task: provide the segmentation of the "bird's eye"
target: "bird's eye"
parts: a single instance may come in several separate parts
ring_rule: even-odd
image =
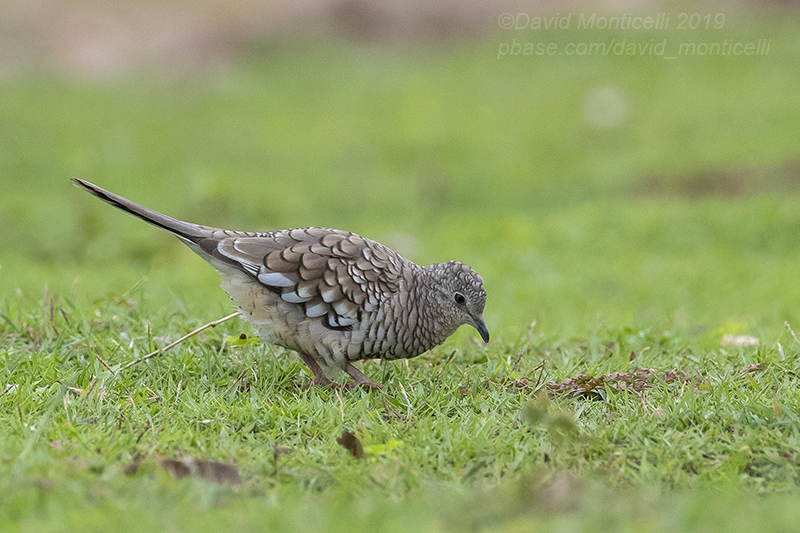
[[[454,299],[457,304],[464,304],[466,303],[466,299],[464,295],[460,293],[455,293],[454,298]]]

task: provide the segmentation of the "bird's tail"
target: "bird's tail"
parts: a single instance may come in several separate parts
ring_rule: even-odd
[[[203,226],[178,220],[143,206],[81,179],[73,178],[72,181],[75,185],[108,203],[151,224],[171,232],[189,244],[195,244],[212,234],[215,228]]]

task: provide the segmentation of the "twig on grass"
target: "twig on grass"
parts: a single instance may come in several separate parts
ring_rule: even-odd
[[[515,374],[518,370],[518,366],[523,356],[524,352],[523,350],[520,350],[518,356],[515,361],[511,368]]]
[[[407,416],[410,416],[413,411],[413,408],[402,382],[398,381],[398,383],[400,386],[402,394],[406,401],[407,407],[408,405],[408,411]]]
[[[438,368],[437,373],[439,375],[441,375],[444,369],[451,361],[454,357],[456,353],[456,350],[452,350],[452,351],[447,358],[443,364]]]
[[[345,418],[344,413],[344,407],[343,402],[341,397],[336,389],[334,389],[334,392],[339,402],[340,406],[341,415],[341,419],[343,422]]]
[[[785,321],[785,325],[791,335],[798,344],[800,344],[800,340],[798,340],[798,338],[795,333],[792,329],[788,322],[789,321]]]
[[[98,378],[95,376],[90,382],[90,386],[88,390],[85,394],[83,394],[80,402],[78,408],[80,410],[85,400],[90,396],[98,381]]]
[[[146,432],[152,427],[149,421],[148,421],[145,426],[143,431],[140,434],[136,440],[136,444],[138,444]]]
[[[68,406],[67,394],[65,392],[62,397],[64,409],[66,414],[67,424],[71,426],[71,418],[69,413]]]
[[[236,379],[229,387],[227,391],[228,392],[229,392],[235,387],[239,384],[246,374],[250,367],[246,367],[246,368],[242,370],[238,377]]]
[[[626,390],[633,393],[640,399],[642,407],[645,413],[651,418],[653,417],[649,410],[647,406],[642,393],[638,391],[632,386],[624,382],[618,382],[618,388]]]
[[[534,390],[538,390],[538,388],[541,382],[545,368],[546,362],[547,361],[543,359],[541,363],[535,367],[534,366],[533,371],[540,370],[536,383],[534,387]]]
[[[122,371],[141,362],[162,354],[187,339],[210,327],[214,327],[239,315],[240,313],[236,312],[225,317],[208,323],[192,331],[161,349],[156,350],[123,366],[119,371]]]
[[[113,374],[113,372],[109,366],[99,355],[99,354],[96,353],[94,354],[96,358],[100,363],[100,364]]]
[[[177,390],[175,396],[175,402],[173,402],[177,405],[179,399],[180,391],[181,393],[182,382],[182,378],[177,385]]]

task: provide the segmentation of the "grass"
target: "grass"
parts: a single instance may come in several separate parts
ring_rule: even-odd
[[[448,530],[569,523],[612,531],[631,520],[647,521],[657,531],[677,527],[692,530],[710,526],[716,519],[693,500],[752,507],[755,494],[782,494],[793,517],[800,511],[793,497],[800,475],[797,365],[800,351],[788,332],[768,347],[702,349],[704,338],[621,330],[597,332],[586,339],[547,338],[535,330],[518,341],[447,346],[406,364],[366,364],[367,375],[387,385],[381,392],[304,389],[311,377],[296,357],[254,343],[235,343],[243,324],[207,330],[169,353],[122,371],[121,365],[201,324],[193,317],[163,309],[141,315],[135,302],[111,298],[80,309],[61,299],[4,309],[4,360],[10,388],[1,398],[5,431],[0,442],[3,498],[0,518],[33,529],[90,526],[112,520],[123,530],[142,522],[185,529],[206,523],[267,523],[323,531],[342,527],[354,512],[358,517],[353,529]],[[562,395],[546,401],[536,394],[545,381],[562,381],[581,372],[597,375],[636,368],[687,369],[694,379],[682,384],[657,380],[643,393],[608,386],[597,400]],[[193,478],[177,481],[161,465],[162,458],[188,456],[234,465],[244,484],[231,487]],[[365,458],[357,461],[336,441],[344,429],[353,432],[366,449]],[[719,530],[743,526],[728,517]],[[401,521],[407,501],[414,518]],[[687,509],[688,516],[676,515],[672,505]],[[757,371],[741,372],[754,363],[762,363]],[[211,522],[192,514],[211,515]],[[649,508],[663,524],[654,523]]]
[[[365,47],[333,41],[271,43],[254,48],[223,69],[156,81],[145,73],[97,84],[39,72],[0,83],[0,224],[6,230],[0,253],[0,423],[0,523],[13,530],[116,529],[262,529],[430,531],[501,530],[697,531],[791,530],[798,517],[798,360],[800,349],[783,322],[800,328],[800,284],[795,273],[800,240],[800,196],[797,191],[798,57],[796,22],[764,13],[749,22],[731,15],[724,36],[743,40],[769,34],[773,53],[763,58],[684,58],[670,63],[647,58],[496,59],[497,43],[520,35],[504,33],[483,42],[401,47]],[[238,320],[205,331],[164,355],[122,371],[120,366],[231,310],[213,271],[173,239],[71,188],[71,176],[86,178],[147,205],[188,220],[241,229],[319,225],[350,229],[384,242],[421,263],[457,258],[473,266],[486,279],[492,344],[482,347],[465,328],[437,349],[409,363],[365,363],[366,375],[387,385],[381,392],[305,389],[311,376],[294,355],[237,338],[251,329]],[[560,395],[542,400],[545,383],[652,367],[660,374],[643,390],[606,386],[595,397]],[[588,95],[606,86],[623,95],[628,119],[614,129],[594,129],[584,116]],[[242,485],[215,484],[198,475],[176,480],[161,460],[188,457],[236,466]],[[336,441],[346,429],[364,446],[365,458],[356,460]],[[759,346],[722,346],[724,334],[756,336]],[[691,380],[670,384],[662,372],[684,371]],[[561,43],[578,37],[563,32],[546,35]]]

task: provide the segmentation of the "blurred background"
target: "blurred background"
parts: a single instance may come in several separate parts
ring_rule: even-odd
[[[0,3],[0,302],[6,308],[39,302],[45,289],[81,306],[109,297],[135,300],[143,309],[172,308],[210,320],[230,312],[214,271],[171,236],[121,213],[71,186],[68,178],[81,177],[176,218],[232,229],[260,230],[315,225],[347,229],[381,241],[420,264],[459,258],[484,276],[489,296],[485,315],[490,329],[509,342],[522,337],[532,322],[547,335],[581,335],[606,328],[703,331],[748,330],[766,337],[778,333],[785,319],[800,324],[800,6],[795,2],[664,3],[649,1],[564,2],[331,0],[62,1],[14,0]]]

